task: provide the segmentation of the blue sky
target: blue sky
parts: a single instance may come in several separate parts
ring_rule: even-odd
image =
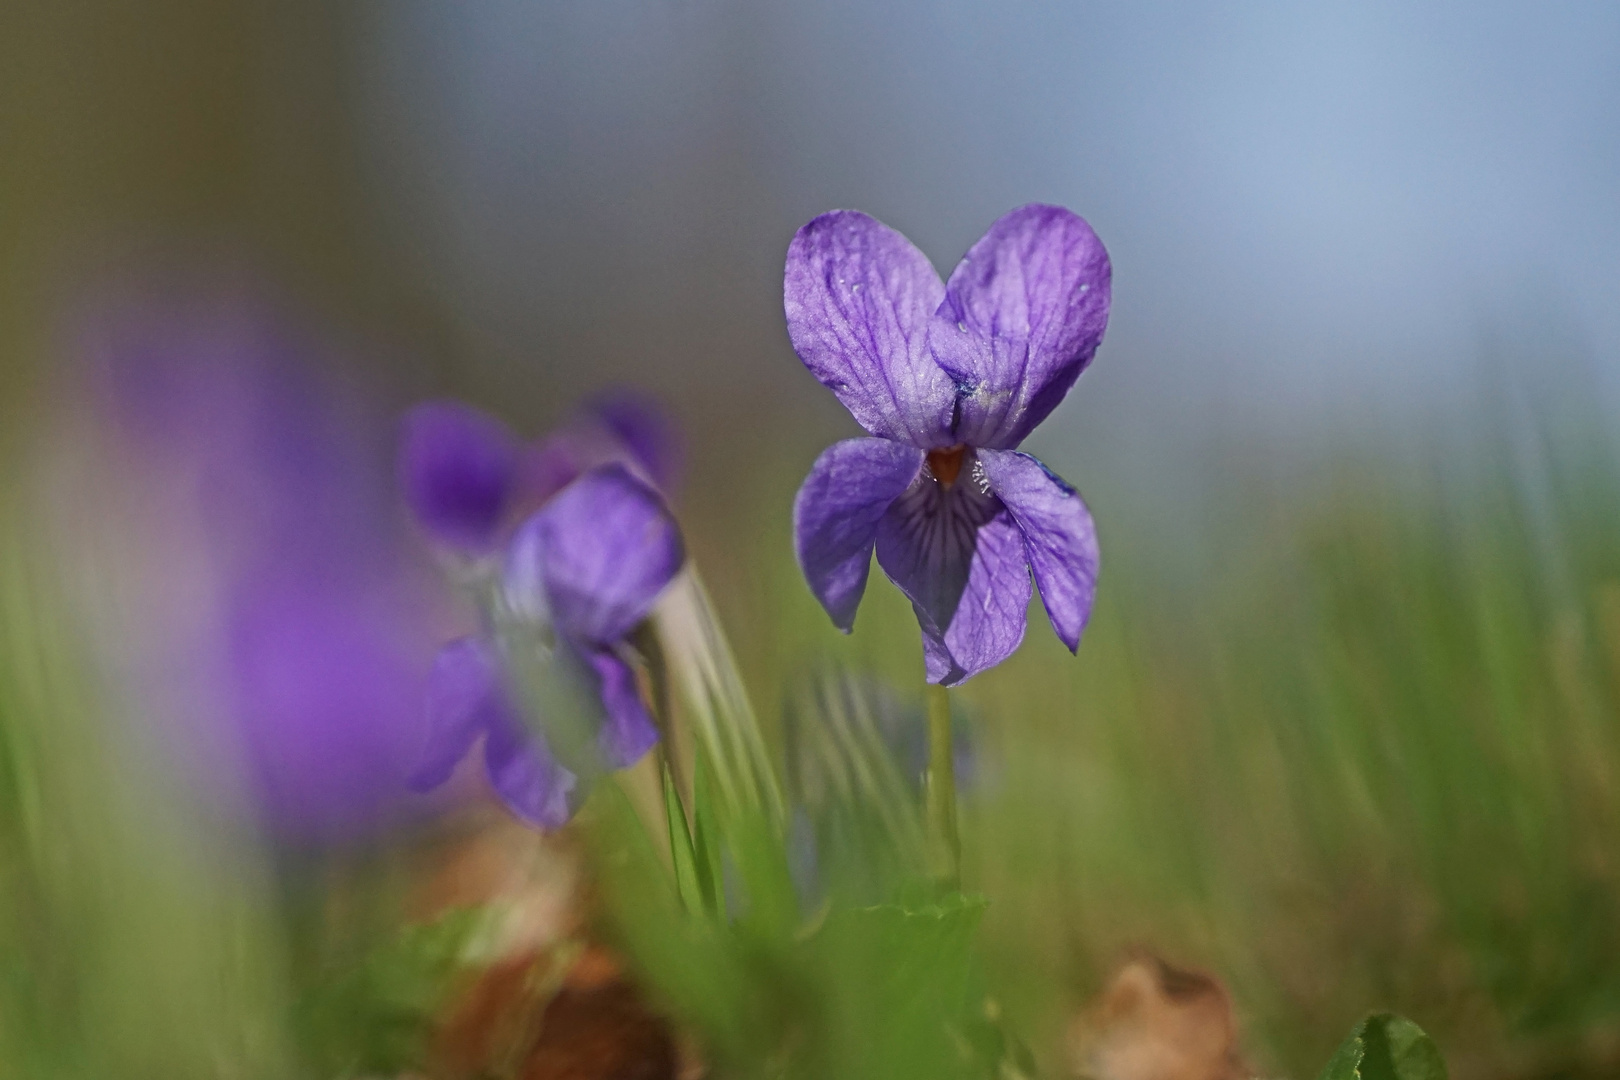
[[[1620,349],[1620,5],[1604,3],[926,3],[593,0],[588,4],[410,2],[373,8],[359,78],[370,163],[402,252],[465,323],[481,380],[520,391],[532,385],[519,360],[557,340],[570,354],[536,361],[556,383],[632,378],[675,393],[791,394],[798,374],[780,372],[779,265],[793,227],[831,206],[863,208],[910,234],[945,270],[997,213],[1028,200],[1063,202],[1089,218],[1111,249],[1116,269],[1114,322],[1101,356],[1045,437],[1058,444],[1085,428],[1313,430],[1326,415],[1341,421],[1443,401],[1468,379],[1487,340],[1530,351],[1546,326],[1608,366]]]

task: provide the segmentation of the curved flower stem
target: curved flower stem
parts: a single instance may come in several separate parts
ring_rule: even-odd
[[[956,794],[952,730],[949,696],[945,687],[931,684],[926,686],[929,744],[929,763],[925,786],[934,876],[942,886],[955,890],[960,884],[960,851],[957,828]]]

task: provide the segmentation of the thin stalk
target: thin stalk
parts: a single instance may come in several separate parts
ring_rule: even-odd
[[[682,775],[677,759],[678,743],[670,689],[668,666],[660,640],[649,621],[644,621],[632,634],[631,640],[642,659],[646,679],[641,688],[643,701],[648,706],[659,734],[654,751],[671,866],[679,879],[685,861],[689,866],[692,860],[691,823],[687,810],[692,792],[691,774]]]
[[[936,879],[946,888],[956,889],[960,881],[960,851],[957,827],[956,794],[951,716],[948,692],[943,686],[926,685],[929,744],[929,764],[925,783],[927,812]]]

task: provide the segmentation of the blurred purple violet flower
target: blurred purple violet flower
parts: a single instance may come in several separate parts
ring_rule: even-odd
[[[157,723],[170,718],[181,725],[172,748],[218,799],[248,797],[257,816],[282,837],[326,842],[347,839],[386,824],[402,812],[411,751],[418,734],[421,666],[440,634],[440,610],[420,602],[419,575],[390,512],[386,430],[316,375],[331,351],[291,331],[286,321],[250,295],[207,290],[108,297],[81,316],[77,342],[92,381],[102,434],[116,441],[103,452],[103,470],[117,471],[124,559],[135,565],[137,631],[119,637],[131,660],[137,711]]]
[[[968,252],[946,282],[904,235],[857,211],[834,211],[811,220],[793,238],[786,261],[784,303],[789,336],[801,360],[873,437],[836,442],[817,459],[796,499],[794,516],[798,560],[813,592],[840,629],[850,631],[873,557],[912,603],[923,633],[928,682],[952,686],[1007,659],[1023,639],[1033,575],[1056,633],[1074,652],[1092,606],[1099,557],[1094,525],[1077,492],[1017,446],[1058,404],[1090,361],[1105,332],[1110,300],[1110,263],[1103,245],[1084,220],[1060,206],[1029,205],[1005,214]]]
[[[634,452],[604,440],[597,444],[553,439],[543,447],[566,447],[576,461],[609,458],[566,481],[543,505],[520,523],[495,559],[483,561],[471,584],[485,617],[485,632],[453,642],[442,651],[429,677],[427,742],[411,785],[423,791],[442,785],[481,737],[489,782],[514,814],[544,829],[561,827],[579,805],[591,775],[638,761],[657,741],[658,731],[641,695],[627,639],[685,563],[680,530],[656,490],[633,472]],[[462,405],[421,405],[407,417],[401,477],[423,528],[472,555],[492,545],[505,502],[519,497],[516,443],[496,422]],[[491,477],[505,477],[506,493],[493,500]]]

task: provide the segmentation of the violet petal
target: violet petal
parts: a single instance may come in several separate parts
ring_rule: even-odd
[[[544,606],[561,635],[577,642],[601,645],[618,641],[648,614],[658,596],[679,571],[685,559],[680,531],[658,494],[619,464],[608,464],[586,472],[525,521],[515,534],[507,560],[507,589],[519,606]],[[544,597],[522,597],[537,587],[544,588]]]
[[[1023,532],[1025,549],[1044,604],[1057,635],[1073,653],[1092,609],[1099,563],[1099,549],[1093,519],[1077,492],[1030,455],[1012,451],[980,451],[978,456],[994,493],[1002,500]]]
[[[678,431],[665,413],[653,401],[629,390],[613,390],[598,396],[559,429],[524,453],[520,495],[531,505],[542,504],[588,469],[615,461],[627,466],[632,474],[662,492],[671,492],[678,483],[685,454]]]
[[[949,432],[956,387],[933,360],[927,343],[929,322],[944,297],[944,287],[929,260],[900,233],[856,211],[834,211],[815,218],[799,230],[790,245],[786,262],[783,305],[792,346],[813,375],[831,390],[869,433],[927,448],[952,444]]]
[[[436,401],[415,406],[405,417],[400,465],[401,481],[408,503],[422,527],[439,542],[474,553],[486,552],[496,539],[517,475],[519,445],[510,431],[496,419],[466,405],[450,401]]]
[[[966,254],[947,282],[944,300],[931,324],[929,338],[935,360],[960,386],[960,414],[955,427],[955,441],[997,449],[1014,449],[1062,400],[1101,343],[1109,314],[1111,269],[1105,248],[1085,220],[1060,206],[1028,205],[1002,216]]]
[[[574,441],[563,433],[556,433],[542,439],[525,450],[522,457],[520,488],[525,506],[537,506],[544,503],[576,479],[587,468]]]
[[[684,449],[679,432],[665,411],[653,401],[633,391],[618,389],[601,394],[588,404],[588,413],[609,431],[626,450],[656,488],[665,493],[672,492],[678,483],[684,462]]]
[[[892,505],[879,524],[875,555],[887,575],[912,601],[923,632],[929,682],[953,686],[1007,658],[1022,641],[1032,589],[1022,536],[1011,516],[994,496],[983,492],[968,476],[948,487],[924,473]]]
[[[598,747],[607,766],[614,769],[625,768],[640,760],[658,741],[658,730],[642,698],[634,670],[612,651],[601,649],[590,652],[587,661],[598,682],[605,715],[598,737]]]
[[[407,781],[414,790],[426,792],[446,782],[478,737],[497,722],[514,723],[495,647],[485,637],[469,636],[446,645],[436,657],[428,678],[426,701],[426,740],[417,766]]]
[[[799,564],[814,594],[840,629],[849,633],[867,581],[879,523],[888,508],[916,478],[924,457],[922,450],[886,439],[866,438],[836,442],[820,455],[801,487],[794,505],[794,531]]]
[[[928,681],[952,687],[1008,659],[1023,641],[1032,587],[1018,529],[1005,511],[978,530],[977,548],[963,597],[950,624],[941,635],[926,622],[922,622]]]
[[[522,819],[542,829],[556,829],[567,823],[573,812],[571,800],[577,785],[575,776],[554,761],[540,737],[511,723],[492,724],[486,738],[485,749],[486,771],[493,788],[510,811]]]

